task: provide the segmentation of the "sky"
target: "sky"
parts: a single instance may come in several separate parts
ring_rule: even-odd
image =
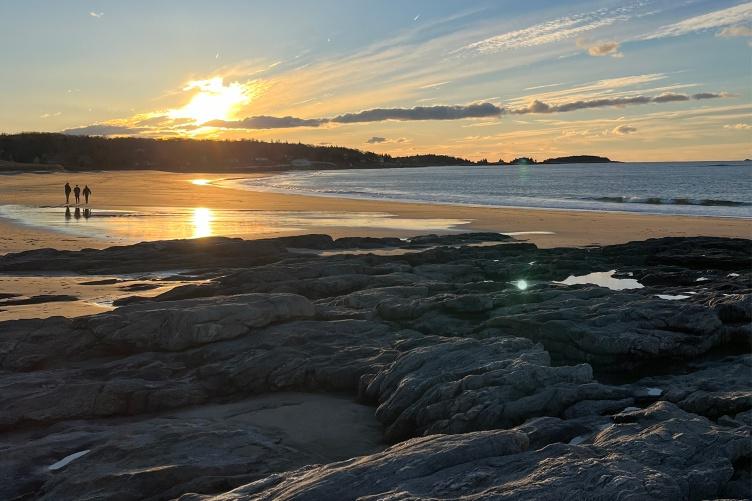
[[[752,158],[752,2],[687,0],[588,1],[436,0],[197,1],[7,0],[0,2],[0,68],[0,132],[49,131],[88,135],[273,140],[344,146],[394,155],[433,153],[492,160],[531,156],[537,159],[576,154],[595,154],[626,161],[727,160]]]

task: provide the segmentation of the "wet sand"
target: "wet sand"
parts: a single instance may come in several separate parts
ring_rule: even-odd
[[[13,296],[0,298],[0,321],[30,318],[46,318],[58,315],[71,317],[101,313],[114,309],[113,301],[130,296],[152,297],[182,285],[201,282],[194,280],[181,280],[170,277],[163,278],[146,274],[142,276],[92,275],[54,274],[47,275],[25,274],[9,275],[0,273],[0,294]],[[45,301],[41,298],[31,299],[36,296],[69,296],[64,300]],[[28,302],[28,304],[14,304]]]
[[[490,208],[345,199],[246,191],[215,186],[211,184],[198,185],[190,182],[196,179],[216,180],[255,176],[251,174],[182,174],[151,171],[126,172],[53,173],[8,175],[0,177],[0,201],[4,204],[63,207],[64,198],[62,187],[66,181],[80,185],[89,184],[93,190],[91,205],[96,210],[130,210],[147,207],[171,208],[207,208],[212,211],[227,210],[324,212],[329,213],[389,214],[409,221],[408,228],[382,228],[372,225],[334,226],[323,223],[292,229],[283,229],[265,226],[237,231],[213,223],[208,234],[259,238],[308,233],[327,233],[333,236],[407,236],[432,232],[418,227],[421,220],[433,219],[460,221],[451,229],[462,230],[508,232],[551,232],[522,234],[517,237],[534,243],[542,247],[604,245],[664,236],[696,236],[749,237],[752,233],[752,226],[748,220],[704,217],[671,216],[608,212],[584,212],[507,208]],[[78,249],[84,247],[102,248],[116,243],[106,237],[95,235],[83,236],[20,225],[0,217],[0,254],[38,248]],[[155,240],[169,237],[164,224],[159,223],[134,230],[131,238],[138,240]]]

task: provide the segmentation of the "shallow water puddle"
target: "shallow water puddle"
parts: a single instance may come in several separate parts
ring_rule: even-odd
[[[89,453],[91,451],[88,449],[86,450],[80,451],[69,455],[57,462],[47,467],[49,471],[55,471],[60,469],[66,466],[73,461]]]
[[[555,281],[552,283],[563,285],[581,285],[590,284],[595,285],[613,290],[618,290],[639,289],[645,287],[636,280],[629,278],[616,278],[612,275],[616,274],[616,269],[604,272],[594,272],[586,275],[576,276],[572,275],[562,281]]]
[[[73,213],[64,207],[35,207],[16,205],[0,205],[0,216],[22,224],[64,232],[72,235],[102,238],[118,243],[134,243],[143,241],[221,236],[239,236],[247,238],[272,235],[287,232],[319,232],[327,228],[366,228],[370,229],[424,232],[441,231],[457,231],[461,226],[471,223],[466,219],[444,218],[419,218],[403,217],[384,212],[349,212],[215,209],[204,207],[138,207],[128,211],[122,210],[84,209],[76,208]]]

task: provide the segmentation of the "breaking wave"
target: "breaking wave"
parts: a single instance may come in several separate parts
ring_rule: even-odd
[[[601,196],[603,197],[593,197],[585,198],[584,200],[613,203],[627,203],[657,205],[684,205],[707,206],[736,207],[743,207],[752,206],[752,203],[732,200],[702,199],[678,198],[644,197]]]

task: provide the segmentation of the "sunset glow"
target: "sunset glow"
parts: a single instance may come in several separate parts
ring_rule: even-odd
[[[397,157],[431,153],[475,160],[526,157],[536,159],[589,153],[626,161],[741,159],[752,157],[749,138],[752,89],[748,84],[752,2],[740,0],[699,0],[685,3],[650,0],[624,3],[617,0],[546,2],[534,8],[524,2],[453,2],[381,3],[366,12],[342,0],[333,0],[331,17],[315,2],[262,2],[202,3],[181,19],[180,36],[159,29],[172,21],[175,11],[167,4],[149,4],[152,23],[142,24],[138,9],[100,5],[92,16],[89,6],[76,10],[51,1],[41,18],[31,2],[6,2],[0,5],[0,16],[18,26],[39,25],[38,58],[25,59],[22,51],[2,51],[0,62],[13,73],[4,83],[3,95],[11,96],[0,110],[3,132],[42,131],[113,137],[248,139],[349,147]],[[68,74],[56,89],[28,85],[50,74]],[[88,54],[87,58],[67,58],[39,48],[45,44],[60,48],[60,54]],[[24,32],[0,34],[4,46],[12,46]],[[125,27],[139,26],[141,38],[130,37]],[[92,42],[112,35],[111,45]],[[168,44],[154,52],[153,43]]]
[[[227,120],[233,118],[236,111],[242,106],[249,103],[252,98],[247,92],[247,88],[236,81],[225,86],[221,77],[216,77],[208,80],[194,81],[190,82],[183,90],[196,92],[189,102],[183,107],[173,110],[169,114],[170,119],[185,118],[192,119],[197,126],[212,120]]]

